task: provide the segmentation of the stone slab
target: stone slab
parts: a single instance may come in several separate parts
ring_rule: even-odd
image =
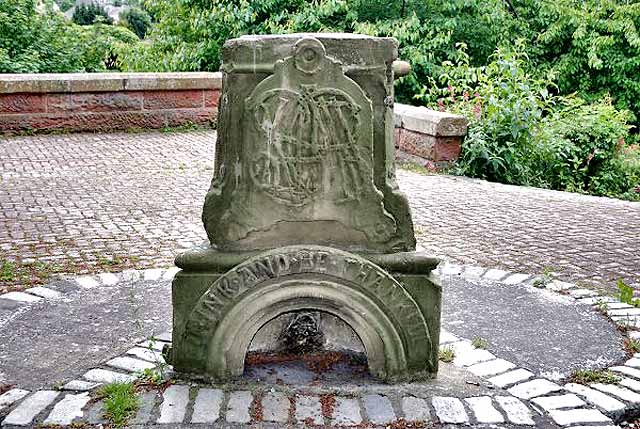
[[[450,397],[432,397],[432,405],[435,411],[435,413],[441,423],[450,424],[463,424],[469,422],[469,418],[465,410],[462,402],[458,398]]]
[[[8,414],[2,422],[3,426],[13,425],[18,426],[25,426],[30,425],[35,417],[56,400],[60,393],[55,391],[38,391],[25,399],[15,408]]]
[[[582,385],[574,383],[569,383],[564,386],[564,388],[569,391],[578,394],[587,401],[599,407],[604,410],[610,412],[625,410],[625,404],[609,395]]]
[[[0,298],[14,301],[24,303],[31,303],[41,301],[42,299],[41,297],[29,294],[22,292],[9,292],[1,295],[0,294]]]
[[[105,363],[112,367],[124,370],[130,372],[141,372],[147,369],[152,369],[157,366],[153,363],[138,359],[133,358],[128,356],[120,356],[110,360]]]
[[[553,410],[549,413],[552,418],[558,425],[565,426],[588,423],[610,423],[612,419],[610,419],[598,410],[594,409],[574,409],[570,410]]]
[[[147,348],[139,347],[135,347],[128,350],[127,354],[149,362],[152,362],[156,364],[161,364],[166,363],[162,355],[159,351]]]
[[[402,398],[402,408],[404,415],[405,420],[412,421],[416,421],[427,422],[431,421],[431,414],[429,410],[429,406],[426,399],[410,396]]]
[[[359,405],[358,400],[353,398],[337,397],[335,402],[333,418],[333,424],[338,425],[357,425],[362,422],[362,418]]]
[[[501,407],[505,413],[509,422],[514,424],[521,425],[532,426],[536,424],[532,418],[531,412],[524,403],[516,398],[508,396],[496,396],[495,399]]]
[[[586,403],[572,392],[571,394],[567,394],[551,396],[545,396],[534,398],[533,397],[532,402],[539,406],[543,409],[547,411],[558,409],[567,408],[575,408],[584,406]]]
[[[129,422],[133,425],[140,425],[149,423],[152,419],[152,413],[155,406],[156,401],[158,394],[154,391],[148,391],[150,392],[145,392],[140,395],[140,406],[134,418]]]
[[[62,297],[61,293],[52,289],[45,287],[37,286],[30,288],[26,289],[25,292],[34,295],[38,296],[45,299],[58,299]]]
[[[9,407],[14,403],[20,400],[30,393],[26,390],[17,388],[14,388],[0,395],[0,411],[5,408]]]
[[[103,285],[110,286],[116,285],[120,280],[117,275],[116,275],[112,273],[99,273],[98,276]]]
[[[199,389],[194,402],[193,409],[193,413],[191,419],[191,423],[213,423],[217,421],[220,415],[220,409],[224,395],[222,390],[206,388]]]
[[[284,423],[288,420],[288,416],[290,405],[288,398],[282,393],[278,392],[274,393],[268,393],[262,397],[263,420],[269,422],[275,422]]]
[[[62,386],[62,390],[77,391],[88,391],[93,389],[101,385],[101,383],[95,382],[90,382],[82,380],[71,380]]]
[[[488,381],[492,384],[503,388],[517,383],[522,382],[534,377],[533,373],[527,370],[519,368],[512,371],[496,376],[489,378]]]
[[[160,407],[160,416],[157,421],[158,424],[183,423],[187,409],[187,405],[189,401],[189,386],[185,385],[172,385],[165,390],[163,394],[163,401]]]
[[[227,422],[234,423],[246,423],[251,422],[250,409],[253,399],[253,395],[248,391],[236,391],[230,393],[227,405],[226,418]]]
[[[396,420],[395,411],[394,413],[393,407],[388,397],[376,394],[370,394],[363,397],[363,404],[369,421],[378,425],[386,425]]]
[[[504,418],[502,415],[493,405],[491,397],[485,396],[479,397],[465,398],[465,401],[471,409],[476,419],[479,423],[492,424],[500,423],[504,422]]]
[[[524,382],[516,385],[509,389],[508,390],[512,395],[521,399],[527,399],[548,394],[562,389],[560,386],[545,379],[536,379]]]
[[[315,425],[321,425],[325,422],[322,413],[322,408],[320,398],[316,396],[302,395],[297,395],[296,399],[295,418],[297,422],[310,422]]]
[[[606,384],[596,383],[589,386],[600,391],[614,396],[624,401],[634,403],[640,403],[640,394],[636,393],[631,390],[618,386],[611,384]]]
[[[506,361],[502,359],[495,359],[489,361],[478,363],[474,365],[468,367],[468,370],[474,374],[480,377],[487,377],[492,376],[506,372],[515,368],[515,366],[513,363]]]
[[[115,383],[113,382],[127,383],[135,381],[136,377],[132,375],[124,374],[108,370],[100,369],[92,369],[88,371],[83,375],[86,380],[101,383]]]
[[[531,277],[529,274],[515,273],[516,274],[512,274],[503,280],[502,279],[502,283],[509,285],[513,285],[523,283]]]
[[[82,410],[91,398],[87,392],[83,393],[77,394],[68,394],[55,405],[43,423],[46,425],[63,425],[61,426],[70,425],[76,418],[80,418],[84,415]]]

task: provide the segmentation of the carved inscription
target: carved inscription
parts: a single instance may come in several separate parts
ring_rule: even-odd
[[[342,254],[315,250],[295,250],[297,251],[271,254],[254,259],[231,270],[218,279],[203,296],[190,318],[190,335],[200,335],[216,326],[227,310],[242,293],[267,280],[295,274],[315,273],[330,276],[357,285],[379,300],[388,310],[388,314],[398,319],[399,324],[406,330],[408,338],[403,339],[416,344],[424,344],[425,339],[429,341],[426,323],[415,303],[397,281],[376,266],[362,259],[346,256]]]
[[[300,86],[298,90],[280,88],[267,91],[256,97],[252,108],[254,120],[264,142],[263,149],[252,158],[251,177],[256,186],[278,201],[291,206],[301,206],[314,199],[325,198],[338,203],[360,199],[366,184],[367,171],[371,169],[366,148],[357,145],[360,108],[346,92],[335,88],[319,88],[316,84]]]

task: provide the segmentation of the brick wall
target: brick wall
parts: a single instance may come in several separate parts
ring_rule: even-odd
[[[442,112],[435,111],[422,107],[418,107],[400,104],[395,104],[394,108],[395,122],[395,141],[397,157],[401,160],[416,162],[430,170],[439,170],[449,165],[459,157],[462,143],[467,131],[467,121],[463,116]]]
[[[174,127],[193,123],[203,125],[215,124],[222,77],[218,73],[110,73],[106,74],[40,74],[0,75],[0,133],[51,131],[102,131]]]

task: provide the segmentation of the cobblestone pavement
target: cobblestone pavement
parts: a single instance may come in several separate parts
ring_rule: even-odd
[[[214,131],[126,134],[78,134],[0,138],[0,258],[24,262],[37,261],[70,265],[70,270],[81,272],[102,271],[126,261],[139,268],[170,265],[176,253],[204,240],[205,234],[200,219],[202,202],[213,173]],[[410,199],[420,244],[427,250],[457,262],[535,273],[551,268],[567,280],[612,284],[620,277],[640,287],[640,204],[552,191],[502,185],[467,179],[443,176],[426,176],[399,170],[399,183]]]

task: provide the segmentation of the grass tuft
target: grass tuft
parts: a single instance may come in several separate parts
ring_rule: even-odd
[[[612,373],[610,370],[574,370],[570,376],[570,381],[575,383],[582,384],[586,385],[591,383],[614,384],[620,381],[621,378]]]
[[[440,361],[444,362],[449,363],[453,361],[455,357],[455,352],[452,347],[447,346],[445,347],[440,348],[438,357]]]
[[[98,396],[104,400],[104,409],[105,417],[116,427],[122,427],[126,425],[129,418],[133,416],[137,411],[139,407],[139,398],[132,383],[112,383],[104,386],[98,390]]]

